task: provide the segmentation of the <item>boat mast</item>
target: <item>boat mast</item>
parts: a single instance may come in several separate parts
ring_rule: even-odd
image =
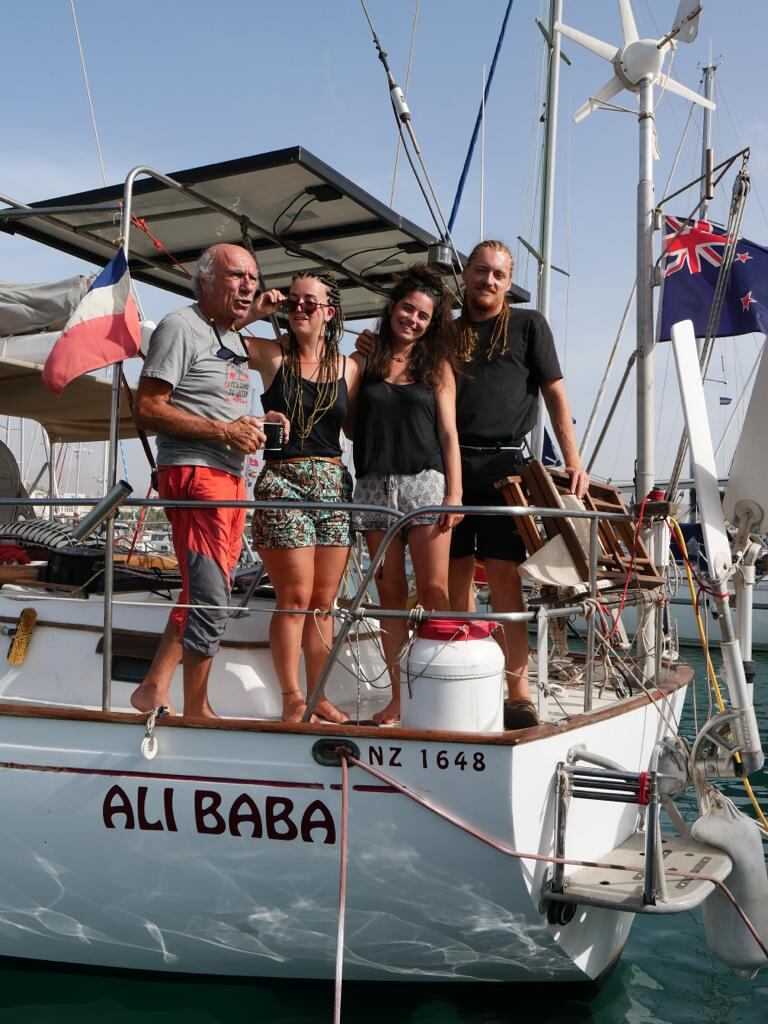
[[[711,149],[712,119],[712,110],[707,107],[703,107],[702,133],[701,186],[700,197],[702,201],[700,209],[700,218],[706,220],[711,197],[708,192],[709,182],[708,170],[709,166],[709,160],[708,153]],[[709,66],[703,68],[703,89],[705,98],[711,102],[713,101],[714,87],[714,77],[718,67],[713,62],[710,52]]]
[[[539,247],[539,269],[537,293],[537,308],[549,322],[550,302],[554,208],[554,197],[561,49],[561,35],[554,28],[562,19],[562,0],[550,0],[548,28],[549,60],[546,101],[546,127],[544,144]],[[545,407],[540,393],[536,426],[533,441],[533,454],[535,459],[542,459],[545,419]]]
[[[654,143],[653,76],[644,76],[639,85],[639,177],[637,191],[637,244],[636,259],[637,281],[636,325],[637,373],[637,405],[636,409],[637,439],[636,500],[640,501],[652,488],[655,482],[654,438],[653,422],[654,406],[654,349],[655,345],[652,276],[653,256],[653,221],[654,199],[653,162]]]

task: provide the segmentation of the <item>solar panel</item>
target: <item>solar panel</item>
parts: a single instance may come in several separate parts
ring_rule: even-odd
[[[242,242],[246,235],[259,263],[265,285],[286,291],[294,272],[328,267],[336,273],[341,287],[345,317],[349,320],[378,316],[395,275],[417,261],[426,261],[429,247],[439,239],[393,211],[301,147],[296,147],[173,173],[168,176],[187,190],[150,178],[137,178],[133,194],[130,270],[135,279],[192,298],[190,275],[201,250],[216,242]],[[81,258],[105,265],[119,245],[122,184],[30,204],[35,209],[44,207],[56,211],[18,218],[0,216],[0,230],[25,236]],[[514,285],[509,296],[513,302],[529,302],[530,294]],[[200,195],[222,207],[218,210],[203,206],[195,197]]]

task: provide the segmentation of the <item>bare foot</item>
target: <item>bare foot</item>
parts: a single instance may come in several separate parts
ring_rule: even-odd
[[[315,711],[319,719],[334,724],[343,724],[349,721],[349,715],[345,712],[334,705],[327,698],[322,698],[316,706]]]
[[[138,686],[131,695],[130,700],[131,705],[139,712],[148,713],[163,705],[168,708],[169,714],[176,715],[175,709],[169,701],[167,691],[161,691],[156,685],[144,682]]]
[[[400,720],[400,701],[393,698],[387,706],[373,715],[372,720],[376,725],[389,725],[398,724]]]
[[[307,708],[305,699],[302,691],[296,691],[296,694],[283,694],[283,707],[281,721],[289,723],[301,723]],[[310,723],[316,724],[319,720],[317,716],[313,714],[310,719]]]
[[[208,720],[218,719],[220,716],[217,715],[209,705],[208,705],[202,709],[196,709],[193,711],[188,712],[185,710],[182,717],[187,719]]]

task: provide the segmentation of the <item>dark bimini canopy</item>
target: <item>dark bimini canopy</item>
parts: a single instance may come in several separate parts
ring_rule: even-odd
[[[285,290],[294,272],[324,266],[335,271],[340,281],[347,320],[376,316],[382,308],[382,292],[391,286],[394,274],[426,256],[435,237],[398,215],[301,147],[296,147],[173,173],[169,177],[249,220],[247,229],[267,286]],[[124,197],[122,184],[31,204],[36,207],[78,207],[46,215],[4,219],[0,209],[0,230],[19,234],[103,266],[114,255],[120,230],[120,214],[113,208]],[[135,183],[133,213],[187,271],[191,271],[202,249],[215,242],[241,242],[241,225],[156,179],[141,177]],[[188,297],[192,295],[189,278],[141,229],[132,227],[130,269],[133,278]],[[511,301],[527,302],[529,294],[513,285]],[[104,211],[81,208],[104,204]]]

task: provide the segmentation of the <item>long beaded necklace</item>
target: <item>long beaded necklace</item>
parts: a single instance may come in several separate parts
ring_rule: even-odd
[[[324,365],[327,353],[318,362],[318,366],[313,376],[318,375],[314,400],[309,415],[305,417],[304,394],[304,380],[301,370],[301,360],[298,352],[289,350],[288,357],[284,362],[283,385],[283,395],[286,407],[286,413],[291,423],[291,431],[303,442],[309,437],[315,426],[334,406],[338,395],[339,385],[335,364],[333,377],[329,379],[330,367]],[[289,346],[292,341],[289,335]],[[334,365],[336,361],[334,353]]]

